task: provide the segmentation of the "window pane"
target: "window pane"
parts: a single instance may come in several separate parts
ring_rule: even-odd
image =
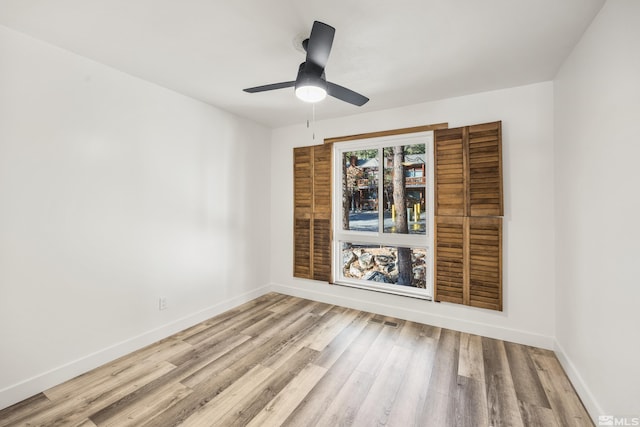
[[[384,232],[402,234],[426,234],[426,201],[425,144],[416,144],[403,146],[388,147],[384,149]]]
[[[343,274],[345,278],[365,280],[373,282],[422,288],[426,288],[427,266],[427,252],[425,248],[410,248],[379,245],[359,245],[348,243],[342,243]]]
[[[379,228],[378,207],[378,182],[379,166],[377,149],[354,151],[343,153],[343,229],[348,230],[377,232]]]

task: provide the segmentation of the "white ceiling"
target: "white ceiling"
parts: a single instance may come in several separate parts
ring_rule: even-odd
[[[364,107],[356,107],[330,98],[316,105],[316,119],[330,118],[549,80],[553,79],[559,67],[603,4],[604,0],[185,0],[0,0],[0,24],[147,80],[272,127],[304,122],[310,115],[311,108],[294,97],[293,88],[254,94],[243,93],[242,88],[295,79],[298,65],[304,61],[304,54],[293,46],[295,37],[309,32],[315,19],[336,27],[336,33],[326,72],[328,80],[359,92],[372,99]]]

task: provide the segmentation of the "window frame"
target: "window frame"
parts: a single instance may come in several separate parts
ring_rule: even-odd
[[[333,144],[332,192],[333,254],[332,258],[335,284],[433,301],[434,289],[434,278],[433,265],[435,245],[434,240],[435,215],[434,158],[434,129],[418,132],[366,137],[351,140]],[[376,148],[380,151],[385,147],[425,144],[425,197],[426,229],[425,234],[406,234],[384,233],[384,208],[378,208],[378,232],[342,230],[342,216],[344,212],[342,204],[343,188],[343,156],[345,152]],[[351,244],[376,245],[425,249],[427,254],[426,264],[427,268],[425,288],[417,288],[344,277],[342,262],[342,242]],[[378,185],[377,193],[381,196],[384,183],[384,160],[379,158]],[[380,199],[377,203],[382,206]]]

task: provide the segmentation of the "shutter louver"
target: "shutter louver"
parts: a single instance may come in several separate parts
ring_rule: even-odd
[[[502,218],[494,217],[470,217],[468,229],[469,253],[468,265],[469,269],[469,305],[477,307],[502,311],[502,291],[501,287],[502,265]]]
[[[294,148],[294,277],[327,281],[331,282],[331,196],[332,148],[331,143],[315,146]]]
[[[436,215],[464,216],[466,212],[466,179],[464,154],[466,134],[466,128],[435,130],[434,150],[435,190],[435,207]]]
[[[313,187],[312,186],[312,150],[308,147],[304,147],[299,149],[294,149],[294,206],[296,213],[300,214],[302,209],[309,213],[311,212]]]
[[[469,172],[468,177],[469,207],[469,216],[503,216],[501,137],[501,122],[495,122],[481,125],[469,126],[468,133]]]
[[[329,219],[323,219],[315,218],[314,222],[313,239],[314,237],[313,245],[314,249],[313,254],[313,279],[331,282],[331,243],[330,238],[331,232],[330,227],[331,227]]]
[[[332,152],[330,144],[324,144],[313,147],[313,209],[315,214],[330,214],[331,210],[331,186],[332,164]]]
[[[444,301],[462,304],[464,292],[464,236],[463,217],[449,217],[443,216],[436,218],[435,229],[435,269],[434,273],[435,281],[435,300]]]
[[[483,124],[435,131],[434,140],[435,186],[435,271],[434,296],[436,301],[443,301],[502,311],[502,227],[503,201],[501,139],[501,122]]]
[[[311,265],[310,261],[311,257],[311,236],[310,219],[296,218],[294,225],[294,277],[311,277]]]

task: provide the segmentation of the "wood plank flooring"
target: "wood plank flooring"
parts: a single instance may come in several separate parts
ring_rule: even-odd
[[[0,411],[0,426],[71,426],[75,427],[130,426],[158,427],[177,426],[400,426],[470,427],[525,426],[594,426],[553,352],[284,295],[271,293],[257,299]]]

